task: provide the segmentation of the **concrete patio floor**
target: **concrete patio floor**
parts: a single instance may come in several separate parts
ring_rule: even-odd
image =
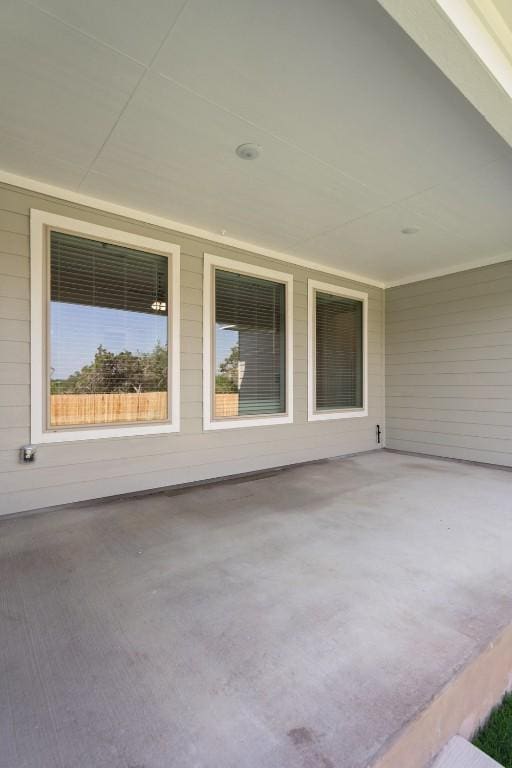
[[[0,766],[8,768],[356,768],[364,767],[452,676],[512,621],[512,473],[495,469],[384,451],[288,469],[269,476],[0,520]]]

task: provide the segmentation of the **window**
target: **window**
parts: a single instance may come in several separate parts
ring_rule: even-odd
[[[308,284],[308,417],[309,421],[362,416],[367,416],[367,294],[354,291],[310,280]]]
[[[285,274],[205,254],[204,305],[204,429],[216,429],[292,422],[292,276]]]
[[[31,211],[32,293],[32,395],[33,399],[32,442],[46,442],[176,431],[179,411],[177,282],[179,265],[179,248],[166,243],[37,211]]]

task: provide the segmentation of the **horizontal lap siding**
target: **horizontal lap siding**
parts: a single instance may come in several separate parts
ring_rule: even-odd
[[[392,448],[512,466],[512,261],[386,290],[386,445]]]
[[[0,185],[0,513],[5,513],[185,483],[356,452],[375,448],[375,425],[384,421],[383,342],[383,290],[224,246],[39,195]],[[179,244],[181,248],[181,433],[38,446],[37,463],[26,467],[18,462],[19,447],[30,441],[29,362],[29,211],[31,207]],[[294,424],[208,432],[202,431],[202,298],[203,256],[205,252],[294,274]],[[369,417],[307,423],[307,283],[308,277],[369,292]]]

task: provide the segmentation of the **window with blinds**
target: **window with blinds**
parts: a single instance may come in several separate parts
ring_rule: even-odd
[[[214,342],[215,379],[213,412],[216,419],[235,417],[281,414],[286,413],[285,376],[285,285],[277,282],[215,268],[214,275],[215,317]]]
[[[363,301],[315,290],[315,407],[318,412],[324,411],[363,408]]]
[[[168,257],[50,229],[49,236],[49,300],[48,320],[49,336],[48,365],[49,390],[47,423],[50,428],[145,422],[160,422],[168,420]]]

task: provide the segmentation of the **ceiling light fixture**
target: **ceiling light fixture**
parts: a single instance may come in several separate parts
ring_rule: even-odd
[[[416,226],[408,226],[401,229],[401,233],[405,235],[412,235],[418,233],[420,230],[420,228]]]
[[[253,160],[258,158],[261,153],[262,147],[256,144],[252,143],[245,143],[238,146],[235,151],[238,157],[245,160]]]

